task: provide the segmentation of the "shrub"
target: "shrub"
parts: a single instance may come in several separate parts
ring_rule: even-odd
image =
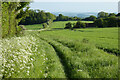
[[[83,23],[79,21],[74,25],[73,29],[74,28],[85,28],[86,27],[85,23]]]
[[[25,32],[23,31],[27,29],[23,26],[25,25],[20,25],[18,26],[17,27],[17,32],[18,34],[21,33],[23,34]]]
[[[83,20],[87,21],[92,21],[96,20],[97,17],[92,15],[93,16],[88,17]]]
[[[95,19],[94,24],[97,26],[95,27],[103,28],[104,26],[104,22],[102,18],[100,18],[96,20]]]
[[[27,29],[23,26],[25,25],[19,25],[19,28],[20,26],[22,30],[26,30]]]
[[[72,23],[68,22],[70,23],[67,23],[65,29],[72,29]]]
[[[119,18],[118,18],[114,16],[110,17],[109,17],[102,19],[104,18],[100,18],[94,21],[95,26],[100,28],[107,27],[118,27],[119,25]]]
[[[47,28],[48,24],[47,26],[47,23],[43,23],[43,28]]]
[[[107,27],[117,27],[118,26],[117,22],[117,18],[115,16],[111,16],[113,17],[109,17],[105,19],[109,22],[108,23]]]

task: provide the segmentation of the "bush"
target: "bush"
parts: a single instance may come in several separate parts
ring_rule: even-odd
[[[74,28],[85,28],[86,27],[85,23],[83,23],[79,21],[74,25],[73,29]]]
[[[119,18],[118,18],[114,16],[110,17],[109,17],[102,19],[104,18],[100,18],[94,21],[95,26],[100,28],[107,27],[118,27],[119,25]]]
[[[95,19],[94,23],[96,27],[103,28],[104,26],[104,22],[102,18],[100,18],[96,20]]]
[[[43,23],[43,28],[47,28],[48,24],[47,26],[47,23]]]
[[[23,34],[25,32],[23,31],[27,29],[23,26],[25,25],[20,25],[18,26],[17,27],[17,32],[18,34],[21,33]]]
[[[26,30],[27,29],[23,26],[25,25],[19,25],[19,28],[20,26],[22,30]]]
[[[67,23],[65,29],[72,29],[72,23],[68,22],[70,23]]]
[[[117,27],[118,26],[117,19],[115,16],[110,17],[106,18],[106,19],[108,23],[107,27]]]
[[[88,17],[83,20],[87,21],[92,21],[96,20],[97,17],[92,15],[93,16]]]

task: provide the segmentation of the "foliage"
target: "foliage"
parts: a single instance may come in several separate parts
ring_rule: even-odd
[[[84,19],[82,20],[89,21],[94,21],[98,18],[95,16],[91,15],[91,16]]]
[[[96,20],[95,19],[94,24],[97,26],[95,27],[103,28],[104,27],[104,23],[102,18],[100,18]]]
[[[69,20],[74,21],[81,20],[81,18],[75,17],[71,17],[65,16],[61,14],[58,15],[60,16],[57,16],[56,20],[53,21],[71,21]]]
[[[48,27],[47,23],[43,23],[43,28],[47,28]]]
[[[99,12],[97,17],[100,18],[105,18],[109,16],[109,14],[105,12],[101,11],[103,12]]]
[[[114,27],[112,26],[117,27],[118,25],[117,18],[114,16],[110,16],[112,17],[109,17],[103,20],[106,21],[107,21],[107,25],[105,26],[110,27]]]
[[[110,12],[109,17],[115,17],[117,15],[115,13],[111,13]]]
[[[25,25],[19,25],[18,27],[17,25],[18,33],[22,34],[21,33],[23,34],[25,32],[23,31],[27,29],[23,26]]]
[[[72,29],[72,23],[68,22],[70,23],[67,23],[65,29]]]
[[[110,16],[112,17],[102,18],[100,18],[94,21],[94,23],[97,27],[101,28],[106,27],[118,27],[119,25],[119,18],[114,16]]]
[[[21,20],[22,21],[18,24],[26,25],[39,24],[44,23],[48,21],[50,21],[50,23],[57,18],[56,17],[56,16],[48,12],[45,12],[41,10],[42,11],[38,10],[29,10],[29,16]]]
[[[3,13],[2,18],[2,37],[5,37],[9,35],[10,36],[17,34],[18,32],[17,28],[18,24],[22,18],[27,16],[27,14],[29,7],[28,6],[30,2],[2,2],[2,15]],[[23,7],[24,9],[24,14],[23,11]]]
[[[74,25],[73,29],[74,28],[85,28],[86,27],[85,23],[83,23],[79,21]]]

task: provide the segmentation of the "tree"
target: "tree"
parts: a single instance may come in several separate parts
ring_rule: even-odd
[[[70,20],[76,21],[77,20],[81,20],[81,18],[74,16],[76,17],[71,17],[65,16],[61,14],[59,14],[59,17],[58,15],[55,21],[72,21]]]
[[[117,15],[115,13],[111,13],[110,12],[109,17],[115,17]]]
[[[117,27],[118,26],[117,19],[115,16],[111,16],[113,17],[109,17],[104,20],[107,20],[107,27]]]
[[[98,18],[106,18],[110,15],[108,13],[101,11],[103,12],[99,12],[98,14]]]
[[[96,20],[95,19],[94,24],[97,26],[95,27],[103,28],[104,26],[104,22],[102,18],[100,18]]]
[[[2,18],[2,24],[3,22],[2,26],[2,30],[3,28],[2,33],[2,37],[6,37],[5,36],[17,34],[17,30],[18,32],[17,27],[19,22],[22,18],[28,16],[26,15],[28,8],[29,10],[28,4],[29,6],[29,2],[2,2],[2,6],[1,4],[2,8],[2,15],[3,13]],[[23,9],[24,7],[24,12],[26,13],[23,13]]]
[[[65,29],[72,29],[72,23],[68,22],[70,23],[67,23]]]
[[[85,23],[83,23],[79,21],[74,25],[73,29],[74,28],[85,28],[86,27]]]
[[[120,15],[120,13],[119,13],[115,16],[119,17]]]
[[[92,15],[91,16],[84,19],[86,21],[92,21],[96,20],[97,17]]]
[[[56,16],[48,12],[47,13],[43,11],[37,10],[29,10],[29,16],[25,17],[27,18],[22,19],[20,23],[18,24],[23,25],[36,24],[46,23],[49,19],[50,20],[52,21],[56,19]]]

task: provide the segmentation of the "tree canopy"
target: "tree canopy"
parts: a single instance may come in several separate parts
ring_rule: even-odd
[[[44,12],[43,10],[39,11],[41,10],[29,10],[29,17],[28,15],[25,19],[24,17],[19,24],[26,25],[32,24],[30,25],[35,24],[39,24],[44,23],[50,20],[55,20],[56,18],[56,16],[48,12]]]

